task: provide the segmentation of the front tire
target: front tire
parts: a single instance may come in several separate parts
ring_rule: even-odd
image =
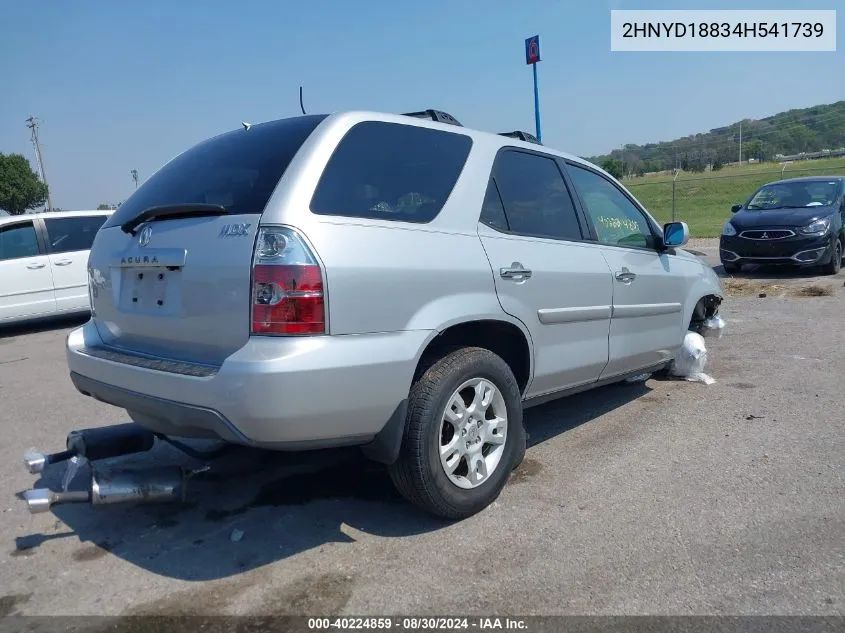
[[[726,274],[733,274],[737,273],[741,271],[741,265],[732,263],[728,263],[722,262],[723,268]]]
[[[512,470],[523,458],[526,448],[520,390],[512,371],[501,357],[484,348],[468,347],[451,352],[432,365],[411,387],[405,430],[398,460],[388,468],[393,484],[407,500],[430,513],[448,519],[462,519],[474,515],[489,505],[499,496]]]

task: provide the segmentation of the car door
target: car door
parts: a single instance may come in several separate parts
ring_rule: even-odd
[[[683,304],[687,280],[683,263],[670,253],[658,250],[661,241],[654,224],[622,188],[600,172],[581,164],[569,161],[566,167],[603,255],[613,274],[613,308],[610,326],[609,361],[602,374],[602,379],[650,367],[672,358],[679,344],[679,332],[683,332]]]
[[[87,266],[88,257],[95,235],[107,218],[107,215],[81,215],[75,216],[43,217],[46,232],[49,258],[55,290],[56,310],[61,313],[83,311],[89,308],[90,301],[88,293]]]
[[[607,363],[613,277],[597,246],[584,241],[586,221],[576,208],[556,159],[545,154],[507,147],[497,154],[483,206],[478,232],[492,268],[498,298],[503,310],[524,323],[532,338],[534,354],[534,376],[526,391],[526,397],[538,396],[595,381]]]
[[[51,270],[44,246],[32,219],[22,219],[0,225],[0,323],[32,317],[45,316],[55,312],[56,306]]]

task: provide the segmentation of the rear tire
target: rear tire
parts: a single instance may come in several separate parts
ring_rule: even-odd
[[[501,357],[484,348],[466,347],[449,353],[429,367],[411,388],[405,429],[398,460],[389,467],[390,476],[398,491],[410,502],[432,514],[449,519],[462,519],[473,515],[490,505],[499,495],[515,466],[522,461],[526,448],[520,389],[512,371]]]
[[[832,254],[830,263],[824,267],[824,272],[829,275],[835,275],[840,272],[842,263],[842,243],[838,238],[834,245],[834,250]]]

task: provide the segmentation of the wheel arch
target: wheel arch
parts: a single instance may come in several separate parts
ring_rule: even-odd
[[[452,350],[462,347],[479,347],[487,349],[503,358],[515,375],[521,394],[525,393],[534,371],[534,360],[532,339],[525,325],[520,321],[510,318],[486,317],[457,319],[432,332],[418,351],[414,373],[408,387],[409,393],[413,383],[434,363]],[[407,422],[408,400],[407,396],[397,407],[394,413],[372,442],[362,447],[363,454],[372,460],[386,464],[393,464],[398,457]]]
[[[510,319],[485,317],[472,319],[456,320],[433,333],[426,341],[418,355],[416,369],[413,376],[413,382],[434,362],[453,349],[471,346],[484,348],[498,355],[508,364],[517,380],[520,390],[523,395],[533,375],[534,365],[533,347],[530,334],[522,322]]]

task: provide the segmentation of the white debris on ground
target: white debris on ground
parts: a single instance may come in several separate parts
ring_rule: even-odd
[[[700,332],[688,331],[685,336],[682,346],[678,351],[669,369],[669,375],[693,382],[701,382],[708,385],[715,383],[714,379],[704,372],[708,358],[704,337],[720,338],[724,335],[725,322],[718,314],[705,320],[700,328]],[[645,373],[625,379],[626,383],[638,383],[645,382],[651,377],[652,373]]]
[[[716,315],[704,321],[703,335],[709,338],[709,337],[722,338],[724,331],[725,323],[721,316]]]
[[[712,384],[716,381],[704,372],[707,361],[707,352],[704,337],[697,333],[689,331],[685,335],[683,343],[676,355],[670,369],[670,375],[694,382],[702,382],[708,385]]]

